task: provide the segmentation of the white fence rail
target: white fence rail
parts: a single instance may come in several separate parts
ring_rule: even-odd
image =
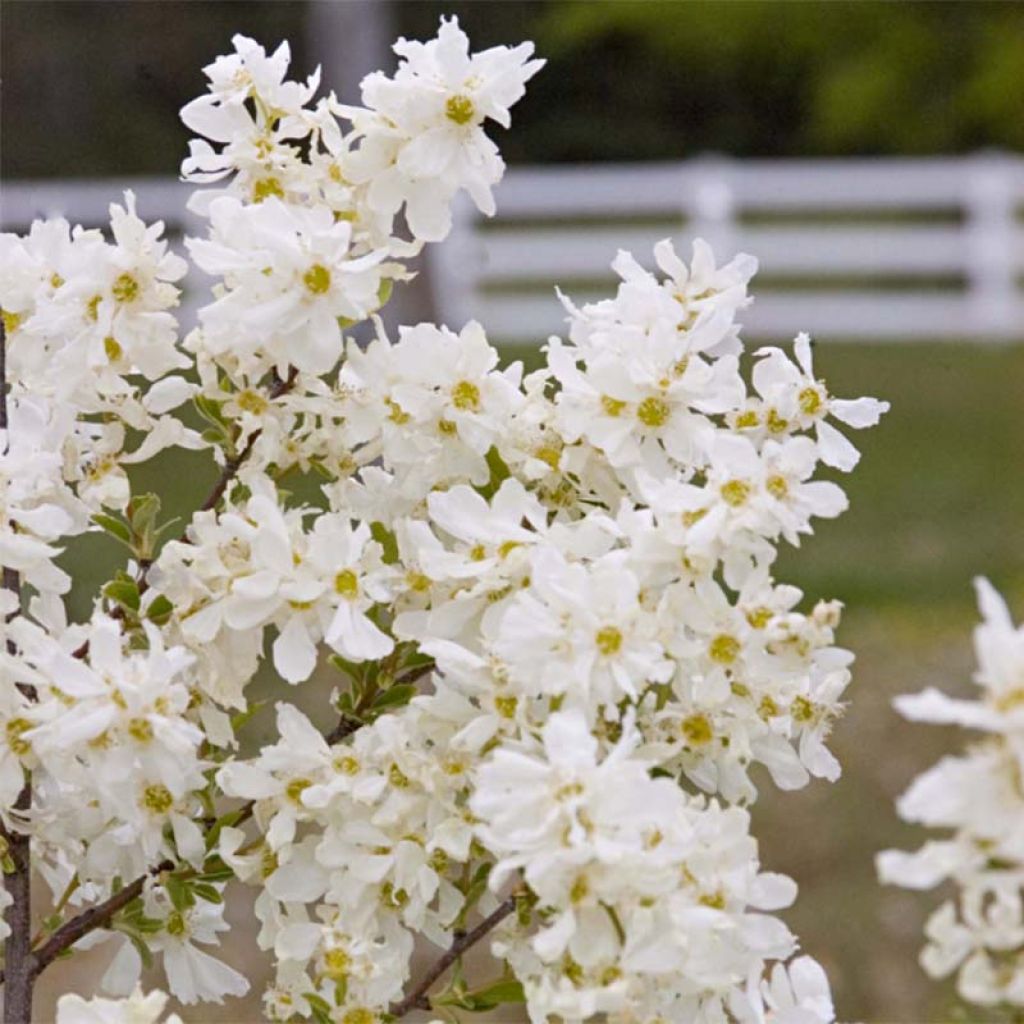
[[[754,306],[743,316],[748,336],[781,339],[805,328],[821,339],[1024,339],[1024,227],[1017,218],[1024,201],[1024,157],[987,153],[962,159],[752,160],[701,159],[671,164],[602,165],[511,169],[497,191],[498,216],[488,222],[461,203],[451,239],[431,252],[431,276],[439,318],[456,326],[472,316],[482,320],[495,340],[534,344],[562,329],[564,314],[552,291],[558,282],[579,302],[609,294],[615,283],[608,266],[618,248],[627,248],[648,265],[653,242],[670,235],[684,253],[695,235],[708,238],[721,260],[743,250],[757,256],[761,265]],[[59,181],[6,184],[0,199],[0,222],[5,230],[26,228],[33,216],[61,212],[74,221],[98,225],[124,183]],[[174,234],[201,230],[183,208],[189,187],[167,179],[132,180],[145,219],[163,218]]]

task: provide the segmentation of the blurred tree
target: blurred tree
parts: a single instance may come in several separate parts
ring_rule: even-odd
[[[707,150],[743,155],[919,154],[1024,147],[1024,4],[977,1],[957,3],[834,0],[828,3],[710,2],[535,0],[364,0],[384,10],[395,31],[411,37],[429,37],[442,13],[456,13],[478,47],[532,38],[550,62],[516,111],[517,130],[500,139],[509,162],[676,158]],[[306,74],[314,60],[331,61],[316,23],[350,19],[359,3],[319,0],[310,18],[310,2],[277,0],[101,0],[10,0],[3,4],[0,49],[4,75],[0,171],[7,177],[169,172],[181,158],[186,140],[176,110],[204,87],[199,67],[228,47],[232,32],[243,31],[271,47],[285,37],[293,42],[295,73]],[[352,72],[333,75],[352,101]]]
[[[303,48],[304,4],[249,0],[190,2],[186,0],[104,0],[97,2],[38,0],[11,0],[0,7],[0,61],[3,71],[3,101],[0,105],[0,172],[5,177],[174,174],[186,152],[187,133],[178,120],[178,109],[207,87],[201,67],[230,48],[230,36],[241,31],[274,46],[285,37],[292,42],[296,68],[307,69]]]
[[[1024,5],[997,3],[890,3],[859,0],[812,4],[776,2],[677,2],[622,0],[492,4],[412,1],[403,3],[400,24],[422,33],[444,12],[458,13],[471,36],[481,44],[530,37],[554,67],[537,78],[518,113],[515,146],[533,160],[643,159],[676,157],[707,149],[742,155],[832,155],[960,152],[989,147],[1024,148],[1024,120],[1018,112],[1024,95]]]

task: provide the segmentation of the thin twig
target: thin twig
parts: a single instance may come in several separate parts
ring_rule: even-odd
[[[218,478],[209,494],[200,507],[199,511],[208,511],[216,507],[229,485],[251,453],[262,431],[258,430],[251,435],[242,451],[226,461]],[[277,399],[291,390],[299,373],[293,366],[285,380],[275,376],[275,382],[268,393],[269,400]],[[140,596],[149,589],[148,574],[152,564],[152,560],[140,562],[140,570],[136,579],[137,589]],[[72,656],[79,660],[85,658],[89,650],[88,639],[72,652]],[[110,614],[113,619],[124,619],[124,609],[118,606]],[[190,543],[187,525],[178,538],[178,543]]]
[[[164,861],[100,903],[92,906],[58,928],[44,944],[31,955],[31,976],[36,977],[59,955],[95,929],[109,924],[113,917],[140,895],[149,877],[174,868],[173,862]]]
[[[518,893],[512,893],[494,911],[470,931],[461,934],[457,934],[451,946],[431,967],[412,991],[401,1000],[390,1007],[389,1014],[398,1020],[414,1009],[430,1009],[427,993],[433,984],[461,957],[464,952],[482,939],[515,910]]]

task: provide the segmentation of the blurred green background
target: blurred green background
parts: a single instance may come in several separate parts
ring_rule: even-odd
[[[801,885],[800,901],[788,915],[806,950],[826,963],[841,1019],[880,1022],[979,1020],[979,1012],[958,1007],[949,987],[929,983],[916,964],[923,918],[938,898],[878,888],[871,863],[876,850],[921,839],[896,820],[891,802],[917,771],[965,739],[955,731],[904,724],[889,708],[892,695],[930,685],[965,694],[971,685],[972,576],[986,574],[1009,594],[1018,617],[1024,617],[1024,347],[962,343],[833,344],[820,340],[816,366],[840,396],[870,394],[890,400],[893,410],[876,430],[857,436],[864,460],[847,482],[852,509],[797,550],[784,553],[778,572],[814,596],[839,597],[849,608],[840,639],[859,655],[849,711],[834,737],[845,775],[834,787],[821,782],[798,794],[774,794],[767,783],[755,813],[767,868],[791,873]],[[949,154],[1024,147],[1024,5],[983,3],[797,3],[511,2],[496,3],[376,2],[374,15],[392,35],[429,36],[440,13],[457,13],[478,47],[532,38],[550,62],[515,112],[515,128],[499,140],[508,162],[679,159],[711,150],[741,156]],[[323,54],[307,29],[315,4],[272,2],[7,2],[0,12],[0,56],[3,66],[0,168],[5,179],[174,173],[186,147],[177,109],[204,88],[200,68],[242,30],[268,45],[291,39],[297,76],[322,60],[339,86],[382,62],[379,36],[358,34],[361,4],[351,2],[355,51]],[[140,487],[159,490],[172,514],[187,514],[215,474],[200,458],[182,454],[138,472]],[[103,538],[89,538],[73,555],[81,577],[78,612],[91,585],[108,576],[119,555]],[[66,967],[93,983],[96,958]],[[246,935],[230,959],[250,965],[252,950]],[[203,1019],[252,1019],[230,1006]],[[55,972],[46,981],[52,991],[65,984]]]

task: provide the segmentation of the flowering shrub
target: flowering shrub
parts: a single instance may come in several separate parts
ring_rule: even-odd
[[[192,262],[218,280],[195,328],[179,343],[173,310],[186,266],[137,215],[132,195],[111,208],[112,240],[54,219],[2,240],[0,290],[8,353],[0,561],[5,567],[0,803],[7,846],[7,998],[28,1020],[32,981],[58,954],[106,939],[113,954],[101,988],[125,1001],[63,997],[60,1022],[158,1020],[165,999],[135,990],[143,965],[157,960],[172,994],[184,1004],[244,994],[248,980],[218,959],[226,886],[248,887],[275,976],[263,999],[268,1019],[371,1024],[429,1008],[444,1016],[524,1000],[531,1019],[815,1024],[833,1019],[827,979],[773,912],[794,900],[793,881],[761,870],[748,812],[758,771],[785,790],[840,773],[826,741],[841,708],[852,656],[834,645],[838,602],[797,611],[802,594],[770,576],[778,542],[797,544],[815,517],[836,517],[847,503],[836,483],[812,479],[820,463],[849,471],[859,456],[841,429],[875,424],[885,403],[835,399],[814,373],[809,339],[755,353],[747,385],[738,320],[756,262],[745,255],[720,268],[701,241],[687,266],[666,240],[655,247],[655,274],[620,252],[615,297],[579,308],[566,298],[567,339],[550,339],[543,370],[504,367],[477,322],[456,331],[421,323],[387,337],[376,314],[425,242],[443,240],[461,190],[487,214],[504,165],[484,125],[502,124],[540,66],[529,44],[472,54],[454,18],[428,43],[399,41],[397,74],[368,76],[359,108],[287,79],[288,47],[270,54],[244,37],[206,69],[210,91],[181,111],[196,138],[182,173],[200,186],[189,206],[209,219],[208,237],[186,242]],[[218,483],[178,539],[167,539],[156,496],[132,493],[127,468],[173,446],[208,452],[221,468]],[[71,582],[57,562],[65,537],[105,529],[130,552],[85,623],[67,623],[61,598]],[[276,682],[276,739],[253,742],[251,683],[265,656]],[[28,947],[27,892],[30,857],[57,906]],[[492,977],[465,978],[462,952],[487,939],[498,962]],[[296,499],[292,481],[316,473],[324,480],[316,502]],[[369,318],[377,337],[360,347],[345,331]],[[327,654],[332,694],[309,681]],[[414,977],[409,961],[418,942],[432,964]],[[190,402],[206,425],[199,432],[176,412]]]
[[[1021,887],[1024,880],[1024,794],[1021,787],[1021,760],[1024,750],[1024,628],[1014,628],[1006,605],[988,582],[979,578],[976,584],[983,621],[974,632],[978,666],[975,680],[982,690],[980,701],[954,700],[933,689],[896,699],[897,708],[909,720],[962,725],[985,734],[961,756],[945,758],[917,778],[898,803],[899,815],[908,822],[952,831],[948,839],[929,840],[914,854],[886,850],[877,861],[881,881],[914,889],[930,889],[950,880],[960,889],[931,915],[924,930],[928,941],[920,960],[928,975],[939,978],[958,972],[957,987],[962,998],[973,1004],[1024,1006],[1024,928]]]

